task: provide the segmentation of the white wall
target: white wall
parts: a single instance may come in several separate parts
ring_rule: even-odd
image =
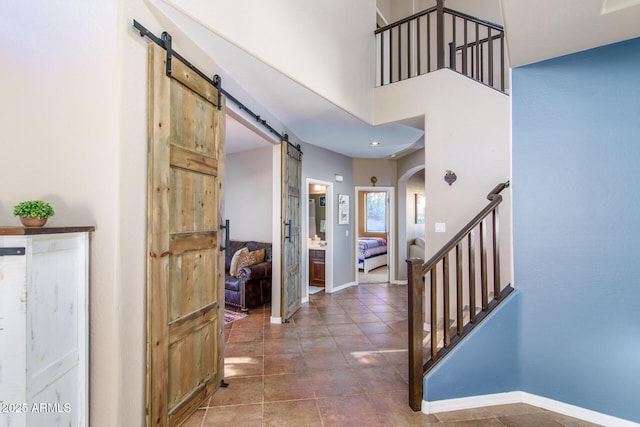
[[[265,143],[265,147],[233,154],[227,155],[225,165],[224,217],[230,220],[230,239],[235,240],[253,240],[267,242],[272,242],[273,202],[273,187],[280,184],[273,182],[272,162],[264,160],[271,160],[272,146]]]
[[[78,0],[63,2],[34,1],[5,3],[0,19],[0,49],[3,53],[3,66],[0,72],[0,142],[2,149],[0,160],[0,180],[3,184],[0,196],[0,225],[18,225],[12,214],[12,206],[21,200],[39,198],[49,201],[57,212],[47,226],[96,225],[96,230],[91,239],[91,361],[90,382],[92,420],[102,420],[94,425],[116,425],[121,401],[116,397],[120,392],[122,358],[116,313],[120,308],[120,286],[121,282],[120,253],[124,246],[143,250],[145,244],[136,239],[139,233],[134,232],[133,241],[122,242],[120,234],[120,210],[127,211],[127,221],[140,224],[146,214],[130,206],[122,207],[119,193],[121,156],[120,99],[121,32],[118,2],[99,0],[89,3]],[[133,378],[129,387],[139,387],[140,378]],[[131,281],[128,286],[145,286]],[[144,163],[128,166],[144,168]]]
[[[377,9],[380,13],[390,24],[393,21],[390,21],[391,15],[391,0],[376,0],[376,5]]]
[[[306,183],[306,179],[312,179],[333,182],[333,256],[333,284],[335,289],[353,283],[355,277],[354,260],[354,216],[355,208],[354,183],[352,161],[349,157],[326,150],[310,144],[302,144],[302,182]],[[337,194],[345,194],[350,196],[350,224],[337,224],[338,212]],[[302,217],[306,218],[308,205],[305,201],[302,205]],[[343,178],[342,182],[335,181],[335,174],[340,174]]]
[[[411,244],[416,237],[425,237],[425,223],[419,224],[415,223],[416,207],[415,199],[416,194],[424,196],[425,194],[425,171],[421,170],[410,177],[407,181],[406,202],[407,206],[406,213],[406,233],[404,241],[407,247]],[[402,242],[402,236],[399,236],[399,241]]]
[[[510,180],[510,106],[509,97],[479,84],[454,72],[445,69],[408,80],[377,88],[375,92],[375,119],[379,123],[425,114],[425,124],[426,259],[430,257],[487,204],[486,195],[497,183]],[[503,192],[505,201],[501,207],[501,246],[507,254],[511,254],[511,214],[510,189]],[[453,170],[459,179],[450,187],[443,178],[447,169]],[[511,277],[511,259],[502,259],[503,277]],[[435,222],[446,224],[446,233],[434,233]]]
[[[397,172],[398,176],[397,193],[397,204],[398,220],[397,228],[398,232],[397,263],[397,279],[399,283],[406,283],[407,277],[407,266],[406,261],[409,257],[408,245],[417,236],[424,237],[425,224],[416,225],[414,222],[415,210],[415,192],[424,195],[424,149],[421,149],[404,156],[397,160]],[[409,180],[414,180],[417,173],[420,173],[420,184],[415,183],[409,184]]]
[[[209,74],[217,72],[215,66],[173,26],[143,0],[113,1],[104,0],[55,2],[33,0],[6,4],[0,17],[0,45],[6,66],[0,70],[0,147],[0,181],[4,183],[0,197],[0,225],[18,225],[11,213],[13,205],[24,199],[42,198],[51,202],[57,212],[47,225],[55,226],[84,224],[97,226],[91,240],[90,414],[92,426],[144,425],[145,358],[146,176],[147,130],[147,41],[130,28],[134,17],[159,36],[164,29],[172,33],[176,49]]]
[[[371,177],[375,176],[377,180],[375,186],[395,186],[397,181],[397,174],[396,170],[397,166],[396,161],[391,159],[380,159],[358,158],[354,158],[352,162],[353,166],[354,186],[370,186],[374,185],[371,181]]]
[[[247,3],[228,0],[205,2],[198,0],[165,0],[165,2],[238,47],[342,108],[365,120],[371,119],[372,91],[374,84],[374,39],[371,35],[375,29],[376,17],[375,0],[326,0],[319,2],[294,2],[283,0]]]

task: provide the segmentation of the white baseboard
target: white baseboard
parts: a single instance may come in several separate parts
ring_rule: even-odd
[[[587,409],[551,399],[528,393],[519,391],[478,396],[429,402],[423,400],[421,409],[424,414],[431,414],[441,412],[476,408],[479,407],[518,403],[525,403],[581,420],[606,426],[617,427],[639,427],[640,424]]]
[[[357,286],[357,282],[350,282],[345,284],[337,286],[334,286],[330,293],[336,292],[353,286]],[[325,292],[327,292],[326,289]]]
[[[283,323],[281,317],[277,317],[271,316],[270,319],[270,323],[279,324]]]
[[[392,280],[390,283],[392,284],[399,285],[408,285],[408,280]]]

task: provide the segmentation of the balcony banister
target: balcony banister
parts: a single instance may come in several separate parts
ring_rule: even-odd
[[[505,84],[509,80],[504,76],[507,71],[503,26],[471,16],[465,13],[445,8],[443,0],[437,0],[437,5],[375,30],[377,56],[376,85],[382,86],[445,68],[459,73],[487,86],[505,93]],[[462,61],[457,60],[457,54],[461,55]]]

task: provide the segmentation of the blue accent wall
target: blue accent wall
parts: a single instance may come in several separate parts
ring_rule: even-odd
[[[512,74],[513,140],[513,210],[515,286],[522,294],[520,353],[522,390],[531,393],[640,423],[640,38],[619,43],[514,69]]]
[[[424,401],[434,401],[521,390],[518,360],[518,338],[520,303],[519,291],[515,290],[482,322],[431,371],[424,379]]]

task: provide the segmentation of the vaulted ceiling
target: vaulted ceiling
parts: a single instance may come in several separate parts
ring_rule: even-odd
[[[421,120],[380,126],[373,126],[352,115],[274,69],[224,40],[215,36],[190,19],[158,0],[151,0],[172,20],[208,54],[221,60],[232,79],[225,82],[232,93],[251,94],[248,105],[265,118],[271,118],[287,127],[299,139],[351,157],[382,158],[423,145]],[[540,0],[536,1],[500,0],[511,67],[516,67],[640,36],[640,0]],[[256,124],[248,121],[238,113],[234,114],[242,124],[232,123],[228,127],[229,153],[264,144],[264,139],[256,138]],[[368,144],[375,140],[383,142],[382,147],[372,148]],[[456,0],[457,7],[466,0]]]
[[[511,67],[516,67],[633,38],[640,37],[640,0],[541,0],[533,1],[511,0],[501,0],[503,16]]]

